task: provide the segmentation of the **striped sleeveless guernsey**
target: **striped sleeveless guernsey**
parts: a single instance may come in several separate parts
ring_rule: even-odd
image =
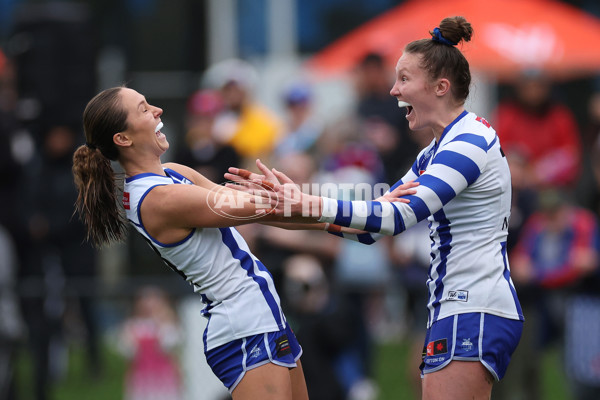
[[[243,238],[235,228],[196,228],[185,238],[179,242],[170,244],[160,243],[147,232],[140,214],[141,205],[146,195],[156,186],[176,184],[193,184],[192,182],[172,169],[164,168],[165,176],[149,173],[144,173],[127,178],[124,187],[124,204],[127,218],[165,263],[191,284],[205,305],[202,313],[209,321],[204,333],[204,347],[207,351],[233,340],[257,334],[285,329],[286,323],[271,275],[264,265],[252,254]]]

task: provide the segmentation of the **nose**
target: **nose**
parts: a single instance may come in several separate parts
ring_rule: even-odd
[[[396,97],[400,95],[400,93],[396,83],[395,83],[391,89],[390,91],[390,95],[394,97]]]
[[[154,106],[154,115],[157,117],[161,116],[163,112],[163,110],[161,108]]]

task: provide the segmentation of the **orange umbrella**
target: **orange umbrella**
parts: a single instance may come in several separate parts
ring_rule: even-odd
[[[328,46],[308,60],[307,66],[322,75],[350,71],[368,52],[378,52],[385,56],[393,66],[407,43],[413,40],[430,37],[428,32],[438,25],[442,19],[449,16],[462,15],[473,25],[474,33],[472,41],[460,46],[473,69],[492,75],[499,79],[514,77],[523,68],[540,69],[557,78],[600,72],[600,20],[572,6],[553,0],[409,0],[365,24]]]

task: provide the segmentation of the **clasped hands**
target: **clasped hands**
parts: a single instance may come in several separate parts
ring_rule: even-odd
[[[256,163],[257,167],[262,174],[231,166],[224,175],[229,181],[226,187],[254,195],[250,201],[259,204],[266,209],[266,213],[270,215],[272,219],[280,221],[284,219],[288,222],[292,222],[290,219],[302,222],[316,221],[320,218],[322,202],[320,196],[303,193],[295,182],[282,172],[268,167],[257,158]],[[374,200],[379,201],[408,203],[411,201],[403,196],[416,194],[416,188],[420,183],[412,181],[401,185]]]

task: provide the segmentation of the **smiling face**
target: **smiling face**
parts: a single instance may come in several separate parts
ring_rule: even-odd
[[[414,131],[421,130],[432,127],[430,117],[433,105],[436,97],[435,90],[435,83],[431,81],[427,72],[420,67],[421,55],[409,53],[404,53],[398,61],[396,68],[396,80],[390,92],[391,95],[397,98],[400,107],[406,107],[407,111],[406,118],[409,123],[409,128]]]
[[[165,136],[161,131],[163,125],[160,118],[163,111],[162,109],[148,104],[144,96],[132,89],[124,88],[120,91],[121,103],[127,114],[127,129],[117,135],[122,134],[130,140],[132,146],[141,149],[147,149],[156,153],[159,155],[163,153],[169,148],[169,144]]]

